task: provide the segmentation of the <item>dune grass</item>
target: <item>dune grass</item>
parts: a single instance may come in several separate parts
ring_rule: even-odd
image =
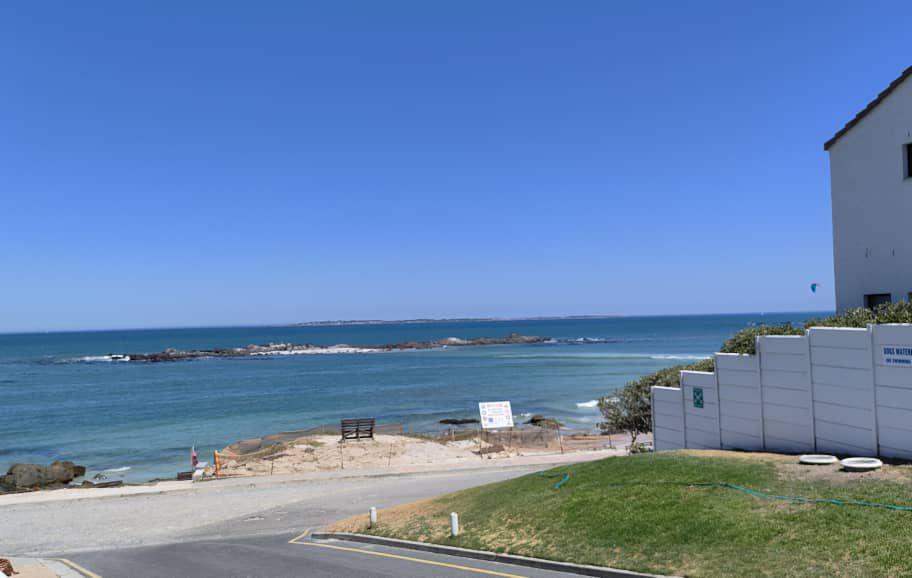
[[[695,576],[904,576],[912,573],[912,513],[867,507],[802,504],[756,498],[730,489],[687,485],[702,482],[727,482],[766,492],[793,496],[850,499],[912,506],[912,479],[907,468],[895,468],[875,477],[859,477],[847,473],[804,470],[793,465],[797,458],[747,454],[735,458],[689,452],[619,457],[555,469],[543,475],[534,474],[379,512],[380,526],[370,532],[385,536],[663,574]],[[458,511],[463,534],[457,538],[448,537],[448,514]],[[359,518],[338,523],[332,530],[366,531],[366,520]],[[571,478],[557,490],[553,488],[566,472]]]

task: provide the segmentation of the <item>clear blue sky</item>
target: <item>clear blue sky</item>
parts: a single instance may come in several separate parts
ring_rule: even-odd
[[[828,161],[821,144],[912,62],[908,48],[909,4],[812,2],[332,2],[4,2],[0,15],[0,331],[273,323],[320,319],[579,314],[644,314],[828,309],[833,307]]]

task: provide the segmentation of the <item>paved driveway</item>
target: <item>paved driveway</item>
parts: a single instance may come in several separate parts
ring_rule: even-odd
[[[71,555],[66,558],[90,573],[89,578],[113,578],[122,577],[139,578],[191,576],[197,578],[238,576],[249,577],[286,577],[299,576],[320,578],[375,577],[429,577],[442,578],[496,576],[504,577],[557,578],[578,575],[538,570],[530,568],[382,546],[333,540],[316,542],[305,538],[294,540],[295,535],[275,535],[250,538],[231,538],[107,551],[85,552]]]

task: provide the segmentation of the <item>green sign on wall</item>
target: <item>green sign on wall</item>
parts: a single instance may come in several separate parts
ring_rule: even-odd
[[[704,401],[703,388],[694,387],[692,390],[693,400],[693,406],[696,408],[704,408]]]

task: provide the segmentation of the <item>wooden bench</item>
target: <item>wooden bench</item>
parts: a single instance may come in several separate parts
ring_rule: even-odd
[[[375,422],[375,418],[361,418],[359,419],[342,419],[340,428],[341,430],[341,439],[343,442],[347,439],[373,439],[374,435]]]

